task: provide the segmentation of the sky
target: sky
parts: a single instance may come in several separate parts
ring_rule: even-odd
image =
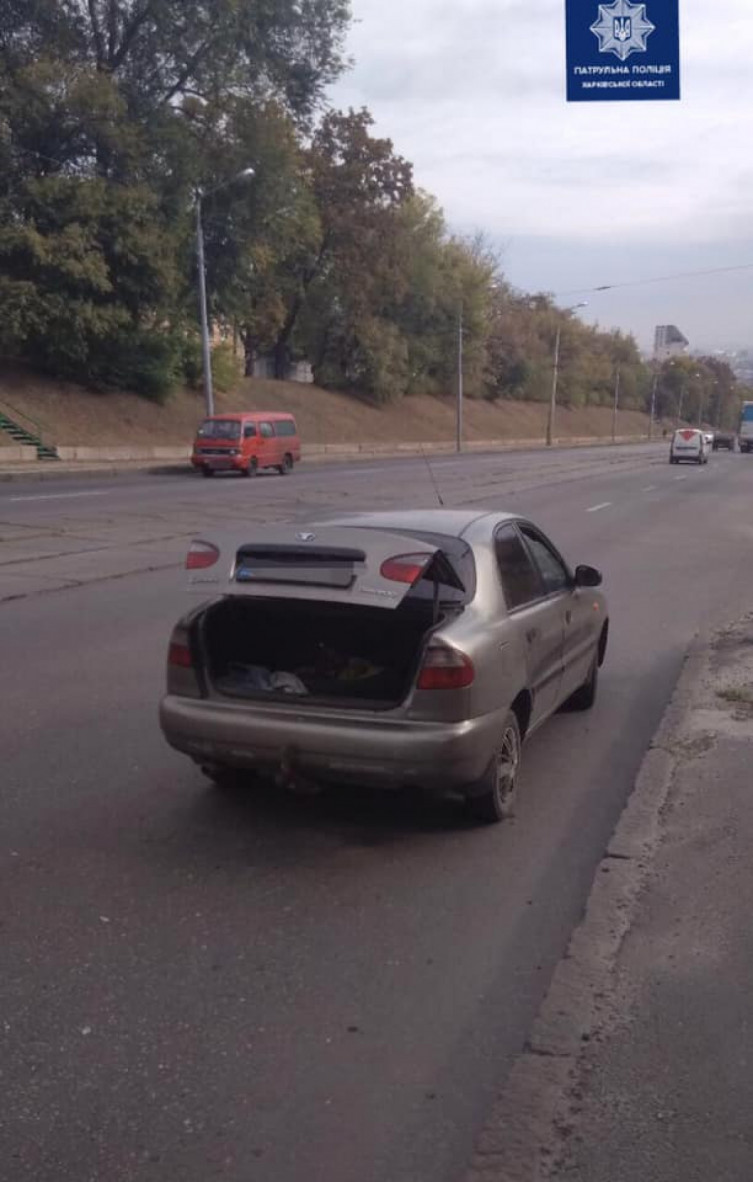
[[[644,348],[650,348],[655,324],[678,324],[696,350],[753,347],[753,0],[680,0],[683,94],[681,102],[627,102],[568,104],[565,100],[565,29],[563,0],[351,0],[355,19],[348,46],[355,67],[330,92],[336,107],[367,106],[376,118],[376,134],[390,136],[398,152],[414,162],[416,184],[436,196],[454,232],[484,231],[499,250],[507,279],[522,290],[553,292],[564,307],[585,300],[583,319],[634,333]],[[647,284],[642,280],[747,264],[749,271]],[[637,285],[593,294],[583,289],[620,283]],[[662,0],[647,0],[647,17],[661,9]]]

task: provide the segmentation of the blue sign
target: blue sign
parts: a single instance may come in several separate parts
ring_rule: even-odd
[[[566,0],[567,38],[567,97],[570,102],[644,100],[678,100],[680,94],[679,0],[646,0],[646,4],[622,0],[600,3],[596,0]]]

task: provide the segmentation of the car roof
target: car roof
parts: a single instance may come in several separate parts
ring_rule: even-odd
[[[203,421],[225,420],[238,421],[249,418],[261,418],[272,421],[289,420],[294,418],[293,414],[286,412],[272,412],[251,410],[253,411],[234,412],[220,413],[205,417]]]
[[[425,509],[390,511],[345,515],[320,523],[324,525],[337,525],[395,531],[420,532],[448,536],[461,537],[473,526],[487,518],[496,522],[519,519],[517,514],[476,508],[467,510],[439,509]]]

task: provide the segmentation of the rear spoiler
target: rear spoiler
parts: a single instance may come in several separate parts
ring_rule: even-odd
[[[463,593],[465,589],[453,562],[444,554],[439,543],[378,529],[336,526],[304,530],[292,525],[255,529],[251,539],[234,534],[219,535],[212,541],[195,541],[188,558],[189,588],[197,592],[265,598],[310,598],[314,591],[317,599],[358,605],[397,608],[417,582],[425,579]]]

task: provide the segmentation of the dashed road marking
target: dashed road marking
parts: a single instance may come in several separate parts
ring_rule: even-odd
[[[53,500],[87,498],[99,497],[109,495],[108,489],[107,490],[93,491],[72,493],[16,496],[9,498],[10,502],[16,503],[27,502],[49,501]]]
[[[588,513],[595,513],[603,510],[608,508],[612,506],[612,502],[606,502],[592,507],[587,510]]]
[[[653,485],[649,486],[647,486],[642,489],[643,492],[648,492],[655,491],[657,486]]]

